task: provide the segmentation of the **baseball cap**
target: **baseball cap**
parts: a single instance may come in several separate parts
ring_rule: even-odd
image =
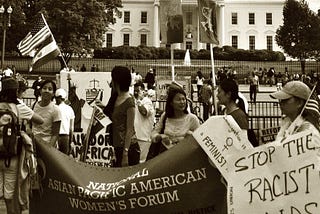
[[[292,97],[296,97],[300,98],[304,100],[308,100],[309,97],[311,92],[310,88],[304,83],[300,81],[291,81],[287,83],[286,83],[281,90],[270,94],[270,97],[276,99],[283,100],[288,99]]]
[[[55,96],[58,97],[62,97],[60,98],[66,99],[67,95],[66,91],[62,88],[60,88],[56,90]]]

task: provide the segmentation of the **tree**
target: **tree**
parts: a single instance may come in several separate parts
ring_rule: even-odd
[[[8,56],[8,53],[12,54],[17,55],[17,45],[22,37],[25,36],[25,32],[21,30],[25,24],[25,22],[26,18],[24,13],[23,12],[24,3],[19,0],[12,0],[10,1],[11,2],[7,1],[2,2],[0,6],[4,5],[4,8],[9,8],[7,7],[11,6],[13,10],[11,16],[10,23],[11,23],[10,27],[7,27],[6,34],[5,48],[7,53],[6,56]],[[3,39],[3,26],[1,26],[0,40],[2,45]],[[0,21],[2,22],[4,17],[8,17],[6,15],[2,17],[1,17]]]
[[[120,1],[112,0],[97,0],[93,1],[83,0],[72,0],[66,1],[44,0],[44,7],[46,10],[48,17],[48,23],[51,23],[50,27],[63,53],[65,59],[69,60],[73,54],[80,56],[92,53],[92,50],[101,47],[103,40],[103,36],[107,28],[109,23],[114,23],[115,20],[113,16],[114,11],[118,13],[117,6],[121,7]]]
[[[283,11],[283,25],[281,25],[277,31],[276,36],[276,41],[279,46],[283,49],[285,53],[294,58],[298,58],[301,63],[302,72],[304,73],[304,69],[305,59],[315,56],[316,52],[319,48],[319,42],[320,35],[319,18],[314,12],[310,10],[307,3],[303,0],[298,1],[294,0],[286,0],[285,5]]]
[[[121,13],[117,8],[122,7],[121,0],[66,0],[62,1],[50,0],[26,0],[25,7],[24,8],[27,19],[32,20],[31,23],[34,22],[39,12],[43,13],[58,45],[62,53],[64,59],[68,62],[72,56],[81,56],[89,54],[95,49],[100,48],[104,39],[104,35],[109,24],[115,22],[115,15],[120,17]],[[61,59],[61,66],[64,67],[64,63]]]

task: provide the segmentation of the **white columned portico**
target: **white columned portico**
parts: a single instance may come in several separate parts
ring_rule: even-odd
[[[224,20],[225,14],[225,5],[224,1],[219,1],[221,2],[217,2],[217,4],[219,8],[219,27],[218,31],[219,30],[218,34],[219,38],[219,46],[222,47],[225,43],[225,18]]]
[[[153,40],[153,46],[156,47],[160,47],[160,38],[159,21],[159,7],[160,5],[159,0],[154,0],[154,28],[153,33],[154,31]]]

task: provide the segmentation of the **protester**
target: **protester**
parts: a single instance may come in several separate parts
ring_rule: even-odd
[[[13,77],[14,73],[10,67],[8,66],[7,65],[6,69],[3,70],[3,76],[6,77]]]
[[[318,114],[314,114],[308,109],[303,110],[304,107],[310,95],[311,91],[309,87],[304,83],[300,81],[291,81],[286,83],[281,90],[270,94],[270,97],[279,100],[280,108],[285,117],[284,118],[281,123],[281,127],[277,135],[276,140],[283,140],[287,137],[295,133],[300,132],[306,130],[310,130],[319,135],[319,118]]]
[[[206,121],[209,117],[211,112],[212,102],[213,102],[212,100],[213,98],[212,97],[213,93],[211,85],[211,81],[209,80],[204,80],[204,83],[200,90],[200,96],[203,107],[203,120]]]
[[[143,79],[140,73],[138,72],[136,72],[135,79],[135,83],[142,83],[142,79]]]
[[[38,114],[44,119],[44,123],[40,125],[38,124],[32,124],[32,131],[34,135],[35,140],[46,143],[57,148],[57,142],[59,134],[60,127],[61,121],[61,114],[59,108],[54,104],[53,100],[56,90],[56,84],[51,80],[46,80],[42,82],[40,88],[41,96],[41,100],[35,103],[34,107],[34,111]]]
[[[224,105],[225,108],[223,109],[222,113],[227,115],[231,115],[233,118],[237,123],[241,129],[246,131],[248,139],[253,146],[259,146],[259,143],[253,130],[249,129],[248,112],[248,105],[246,100],[244,96],[239,92],[239,88],[237,83],[234,80],[230,79],[225,79],[220,85],[218,89],[218,92],[217,97],[219,101],[219,105],[220,104]]]
[[[97,70],[96,69],[96,65],[94,63],[91,68],[91,72],[96,72]]]
[[[201,88],[203,85],[203,83],[205,79],[200,69],[198,72],[197,70],[196,81],[198,94],[198,98],[200,96],[200,92]]]
[[[61,121],[59,134],[58,143],[58,147],[60,151],[68,155],[69,155],[71,142],[73,134],[74,128],[74,121],[75,115],[73,110],[70,106],[65,103],[65,101],[67,98],[67,94],[65,90],[61,88],[58,88],[55,93],[56,103],[58,106],[60,110],[61,116]]]
[[[267,75],[267,81],[271,87],[274,83],[274,79],[275,71],[273,67],[272,67],[268,70]]]
[[[152,143],[157,143],[161,142],[167,150],[178,143],[188,135],[192,134],[200,125],[199,121],[196,115],[188,112],[187,107],[187,100],[185,91],[180,87],[175,84],[171,84],[168,89],[168,94],[165,107],[165,112],[161,116],[159,120],[156,124],[151,136],[152,136]]]
[[[111,130],[112,136],[112,143],[114,147],[115,151],[116,158],[115,167],[122,167],[130,165],[130,166],[138,164],[140,160],[140,150],[139,145],[136,140],[135,133],[134,123],[135,115],[135,103],[134,98],[129,92],[129,88],[131,84],[131,74],[130,70],[126,67],[122,66],[116,66],[111,70],[112,84],[112,94],[109,100],[107,105],[103,111],[112,121],[112,126]],[[101,103],[98,101],[96,101],[97,105],[102,107]]]
[[[235,120],[237,122],[241,129],[248,130],[249,128],[248,115],[244,112],[246,112],[244,102],[239,96],[239,90],[238,85],[234,80],[230,79],[225,79],[225,80],[221,82],[219,86],[218,91],[217,97],[219,101],[219,104],[221,104],[225,106],[225,108],[223,113],[229,115],[231,115]]]
[[[21,128],[22,130],[27,131],[28,125],[26,122],[29,121],[34,122],[32,123],[42,124],[44,121],[42,117],[36,113],[34,113],[34,111],[23,102],[23,98],[24,94],[25,93],[27,88],[27,84],[26,80],[22,79],[20,79],[19,81],[18,79],[18,84],[17,99],[19,103],[17,105],[21,112],[26,115],[27,119],[26,120],[18,119],[20,120]]]
[[[84,65],[86,64],[82,64],[81,68],[80,69],[81,72],[86,72],[87,70],[86,66]]]
[[[28,183],[27,182],[28,174],[36,168],[31,169],[32,165],[29,161],[29,158],[32,154],[32,140],[26,141],[24,137],[21,143],[22,148],[18,150],[17,155],[7,158],[0,157],[0,198],[4,198],[8,214],[20,213],[22,208],[24,210],[28,209],[29,203],[29,186],[24,184]],[[39,123],[43,122],[38,116],[37,120],[35,115],[30,108],[28,110],[25,105],[19,104],[17,92],[19,85],[18,81],[12,78],[3,78],[2,81],[2,89],[0,93],[0,105],[2,110],[6,109],[10,109],[18,117],[19,121],[32,119],[35,122]],[[0,146],[3,145],[3,138],[1,138]],[[2,132],[3,126],[2,125],[1,130],[1,134]],[[24,136],[26,136],[25,132]]]
[[[153,128],[155,117],[155,110],[152,102],[147,93],[145,96],[145,88],[144,83],[140,82],[135,84],[134,89],[134,95],[136,103],[135,121],[134,125],[136,133],[136,137],[140,147],[141,152],[140,155],[140,163],[142,163],[146,161],[147,156],[151,142],[151,133]]]
[[[34,95],[36,99],[36,101],[37,101],[40,95],[40,86],[42,82],[42,77],[40,76],[38,76],[38,79],[33,82],[32,87],[34,90]]]
[[[155,83],[155,70],[151,68],[150,68],[145,77],[144,82],[147,83],[147,89],[154,89]]]
[[[250,101],[256,103],[256,99],[259,85],[259,78],[254,70],[252,73],[251,71],[251,74],[248,79],[249,79],[249,83]]]

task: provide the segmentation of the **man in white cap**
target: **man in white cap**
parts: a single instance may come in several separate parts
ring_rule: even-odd
[[[65,104],[65,101],[67,97],[67,93],[64,89],[60,88],[61,89],[57,89],[55,95],[56,99],[56,103],[58,106],[60,110],[61,114],[61,122],[58,141],[58,146],[60,151],[68,155],[69,155],[70,150],[70,146],[73,134],[74,126],[74,121],[75,115],[73,110],[70,105]]]
[[[151,145],[151,133],[153,128],[155,117],[155,110],[152,102],[150,98],[150,97],[145,95],[145,87],[143,83],[139,82],[134,85],[134,94],[136,106],[135,118],[134,123],[136,133],[136,137],[140,147],[141,152],[140,153],[140,163],[142,163],[146,161],[147,156],[149,149]]]
[[[300,81],[291,81],[286,83],[281,90],[270,94],[271,97],[279,100],[280,108],[284,116],[284,118],[281,124],[281,127],[276,138],[278,140],[282,140],[291,135],[295,133],[300,132],[306,130],[311,130],[319,136],[319,117],[314,117],[308,109],[304,109],[305,104],[309,99],[311,92],[310,88],[304,83]]]

